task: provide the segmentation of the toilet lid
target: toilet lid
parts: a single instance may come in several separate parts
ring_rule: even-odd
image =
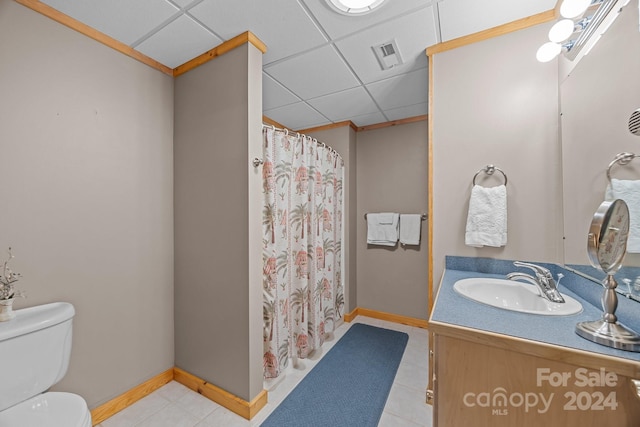
[[[0,412],[0,427],[82,427],[91,426],[91,420],[88,408],[83,398],[77,395],[71,393],[55,392],[48,392],[36,396],[12,407]]]

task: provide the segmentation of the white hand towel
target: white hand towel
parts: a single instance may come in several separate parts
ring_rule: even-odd
[[[420,245],[421,218],[421,214],[400,214],[400,243],[404,245]]]
[[[498,247],[505,246],[507,242],[507,199],[506,186],[502,185],[494,187],[483,187],[475,184],[472,189],[469,204],[469,208],[466,226],[465,241],[466,245],[477,247],[488,246]]]
[[[398,214],[390,213],[381,213],[377,214],[372,214],[375,215],[379,224],[384,225],[390,225],[394,223],[394,220]]]
[[[630,229],[627,244],[627,252],[632,253],[640,253],[640,180],[628,180],[612,179],[610,184],[607,187],[605,198],[608,202],[617,199],[621,199],[626,202],[629,209],[630,219]]]
[[[388,246],[395,246],[398,240],[399,224],[399,213],[369,213],[367,216],[367,243],[370,244]]]

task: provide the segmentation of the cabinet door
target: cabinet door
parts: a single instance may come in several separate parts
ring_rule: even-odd
[[[504,427],[573,426],[640,426],[640,402],[632,387],[631,379],[607,370],[605,360],[601,368],[587,368],[518,352],[440,335],[435,336],[435,383],[434,426]]]

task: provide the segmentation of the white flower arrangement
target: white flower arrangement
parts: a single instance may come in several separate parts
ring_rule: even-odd
[[[0,276],[0,300],[6,300],[11,299],[15,297],[24,297],[23,293],[15,290],[15,282],[17,282],[21,276],[19,273],[16,273],[11,270],[8,265],[13,257],[10,246],[8,250],[9,255],[8,259],[4,262],[3,267],[2,273]]]

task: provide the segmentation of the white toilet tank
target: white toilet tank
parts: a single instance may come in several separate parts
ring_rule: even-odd
[[[75,311],[71,304],[59,302],[18,310],[14,319],[0,323],[0,361],[2,365],[3,377],[0,383],[0,411],[26,400],[43,392],[62,379],[68,369],[72,340],[72,321]]]

